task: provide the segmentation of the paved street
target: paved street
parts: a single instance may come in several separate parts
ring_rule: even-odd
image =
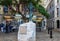
[[[0,41],[17,41],[17,33],[16,32],[7,34],[3,33],[0,32]]]
[[[53,32],[53,38],[51,39],[49,38],[49,34],[47,34],[47,31],[43,31],[41,32],[37,32],[37,39],[36,37],[37,41],[60,41],[60,32]],[[1,33],[0,31],[0,41],[17,41],[17,32],[9,33],[10,34]]]
[[[60,32],[53,32],[53,38],[51,39],[49,38],[49,34],[47,34],[47,30],[45,33],[45,31],[43,32],[37,32],[37,41],[60,41]]]

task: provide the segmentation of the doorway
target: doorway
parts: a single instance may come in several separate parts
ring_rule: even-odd
[[[57,20],[57,28],[60,28],[59,24],[59,20]]]
[[[39,32],[41,31],[42,23],[43,22],[36,22],[36,31]]]

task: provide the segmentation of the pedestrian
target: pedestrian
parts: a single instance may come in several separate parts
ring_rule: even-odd
[[[9,21],[6,21],[6,33],[10,32],[9,31],[9,25],[10,25]]]
[[[41,31],[41,27],[40,22],[38,22],[39,26],[39,31]]]
[[[1,30],[1,22],[0,24],[0,32]]]
[[[50,31],[50,38],[54,38],[52,36],[52,28]]]
[[[51,39],[52,37],[52,27],[48,27],[48,33],[50,36]]]
[[[50,28],[48,26],[48,33],[49,35]]]
[[[5,24],[1,23],[1,30],[3,33],[4,29],[4,25]]]

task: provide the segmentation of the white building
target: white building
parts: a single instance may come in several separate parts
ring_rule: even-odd
[[[51,26],[51,27],[58,28],[60,28],[59,23],[60,25],[60,20],[59,22],[60,18],[60,0],[51,0],[51,1],[48,5],[46,9],[47,9],[47,10],[50,15],[50,19],[47,21],[51,23],[49,24],[48,22],[49,25],[48,26],[52,25]]]
[[[41,5],[46,9],[48,5],[51,1],[52,0],[42,0],[42,1]],[[47,27],[47,20],[43,15],[44,19],[42,22],[42,26],[45,30]]]
[[[43,2],[41,4],[45,7],[43,8],[47,8],[48,4],[52,1],[50,0],[40,0]]]
[[[37,15],[36,14],[37,18],[39,16],[40,16],[39,19],[40,17],[40,20],[36,20],[39,21],[35,24],[39,25],[37,24],[41,25],[38,27],[38,26],[36,27],[43,29],[41,30],[46,30],[47,26],[47,20],[44,16],[40,15],[42,16],[39,15],[38,14],[40,13],[36,13]],[[42,1],[38,4],[41,4],[46,10],[46,8],[50,2],[52,0],[40,0]],[[41,22],[41,18],[43,18],[43,20]],[[34,12],[34,14],[35,14],[35,13]],[[39,24],[39,22],[40,22],[40,23]]]
[[[44,16],[41,15],[42,16],[38,15],[38,12],[36,16],[38,17],[38,16],[40,16],[39,18],[40,18],[40,20],[37,20],[38,22],[36,23],[38,25],[39,24],[40,25],[40,27],[37,26],[38,28],[41,28],[42,30],[46,30],[47,27],[47,19]],[[41,0],[41,2],[39,4],[41,4],[46,9],[49,3],[51,2],[51,0]],[[43,18],[43,20],[41,21],[41,18]],[[39,24],[39,22],[41,23]],[[40,17],[42,17],[40,18]],[[35,14],[35,13],[34,14]]]

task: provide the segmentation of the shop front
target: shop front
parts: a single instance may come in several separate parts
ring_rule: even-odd
[[[42,23],[43,18],[41,17],[37,17],[33,18],[33,20],[36,24],[36,29],[37,31],[41,31]]]

